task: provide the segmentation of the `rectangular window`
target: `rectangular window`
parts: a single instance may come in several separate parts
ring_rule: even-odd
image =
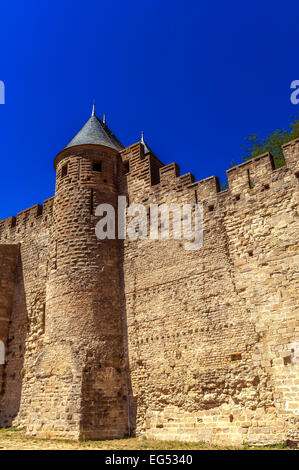
[[[254,184],[251,178],[249,169],[248,168],[247,173],[249,188],[252,189],[254,188]]]
[[[102,172],[102,163],[100,162],[93,162],[93,171],[98,172]]]
[[[64,164],[66,165],[63,165],[61,172],[61,176],[62,178],[66,176],[67,176],[68,172],[68,164]]]
[[[130,171],[130,165],[129,161],[125,161],[127,162],[123,162],[124,174],[128,174]]]

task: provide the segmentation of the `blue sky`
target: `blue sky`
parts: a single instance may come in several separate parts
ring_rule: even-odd
[[[290,103],[290,82],[299,78],[298,61],[298,31],[299,1],[207,1],[130,0],[126,1],[76,0],[21,0],[1,2],[0,23],[0,80],[4,81],[6,89],[6,103],[0,106],[0,156],[1,160],[0,185],[0,218],[5,218],[53,196],[55,176],[53,168],[54,157],[68,142],[90,116],[93,98],[99,118],[106,111],[108,125],[126,147],[139,140],[141,130],[145,131],[146,141],[165,164],[175,161],[181,166],[181,173],[192,171],[198,180],[216,174],[222,182],[232,161],[241,162],[243,139],[251,133],[265,134],[277,128],[288,126],[291,117],[299,111],[299,107]]]

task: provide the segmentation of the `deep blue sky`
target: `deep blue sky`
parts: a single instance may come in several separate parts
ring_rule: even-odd
[[[240,163],[242,140],[251,133],[265,134],[277,128],[288,126],[290,119],[299,109],[290,103],[290,82],[299,78],[298,62],[299,48],[298,36],[299,0],[203,1],[149,0],[80,0],[21,0],[1,2],[0,21],[0,79],[6,84],[6,105],[0,105],[0,218],[8,217],[53,195],[55,177],[53,167],[53,158],[69,141],[89,117],[93,98],[99,118],[106,111],[109,127],[126,146],[138,141],[143,129],[148,143],[165,165],[174,161],[180,165],[182,173],[192,171],[198,180],[216,174],[223,181],[232,160]]]

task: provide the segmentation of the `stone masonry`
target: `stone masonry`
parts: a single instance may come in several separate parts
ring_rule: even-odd
[[[178,164],[163,165],[143,140],[125,149],[108,128],[94,114],[72,141],[55,159],[56,189],[53,198],[0,222],[0,339],[5,349],[5,363],[0,366],[0,426],[21,426],[31,435],[77,439],[120,438],[134,433],[152,438],[191,441],[206,441],[216,444],[265,444],[286,441],[298,442],[299,329],[298,312],[298,219],[299,139],[284,145],[285,167],[274,169],[271,154],[265,154],[228,170],[229,189],[220,192],[218,179],[214,176],[195,183],[192,173],[180,176]],[[96,207],[101,203],[109,203],[116,209],[118,195],[126,195],[127,207],[138,202],[149,208],[151,204],[204,204],[204,239],[202,249],[186,252],[183,240],[98,240],[95,235]]]

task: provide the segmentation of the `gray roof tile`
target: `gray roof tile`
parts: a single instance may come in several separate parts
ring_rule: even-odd
[[[65,148],[69,148],[74,146],[90,144],[101,145],[114,149],[118,151],[122,150],[124,147],[114,135],[110,130],[106,124],[99,119],[93,114],[86,123],[77,134],[70,142]]]

